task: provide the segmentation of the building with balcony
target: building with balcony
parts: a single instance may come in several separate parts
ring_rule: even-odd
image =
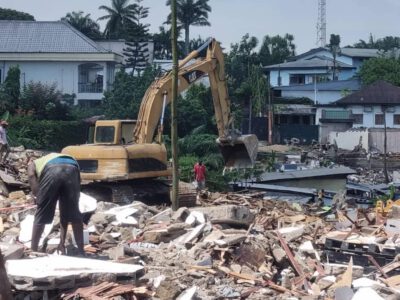
[[[5,80],[9,68],[18,64],[21,71],[21,87],[31,82],[40,82],[50,85],[55,85],[58,90],[65,94],[75,95],[75,104],[91,105],[102,101],[104,91],[108,90],[114,82],[115,71],[123,61],[123,56],[106,49],[87,37],[67,23],[59,21],[50,22],[32,21],[5,21],[0,21],[0,83]]]

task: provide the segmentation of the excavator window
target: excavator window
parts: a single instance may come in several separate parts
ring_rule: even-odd
[[[95,141],[97,143],[114,143],[115,129],[115,127],[113,126],[96,126]]]

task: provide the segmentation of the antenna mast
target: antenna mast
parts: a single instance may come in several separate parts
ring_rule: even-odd
[[[326,45],[326,0],[318,0],[318,12],[317,31],[317,46],[321,47],[325,47]]]

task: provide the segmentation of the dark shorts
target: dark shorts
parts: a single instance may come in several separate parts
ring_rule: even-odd
[[[68,164],[49,164],[43,170],[39,180],[39,189],[37,199],[37,208],[34,224],[47,224],[51,223],[54,217],[57,201],[59,201],[60,218],[62,222],[78,222],[82,221],[82,216],[79,210],[80,184],[80,174],[79,170],[76,166]]]

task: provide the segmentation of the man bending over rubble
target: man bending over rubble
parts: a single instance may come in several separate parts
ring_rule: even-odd
[[[35,160],[28,165],[28,173],[29,183],[37,206],[32,233],[31,246],[32,251],[38,251],[38,245],[46,224],[50,224],[54,217],[57,202],[59,199],[60,222],[61,230],[60,243],[57,249],[63,254],[65,254],[65,241],[68,223],[71,223],[75,240],[80,254],[84,256],[83,241],[83,229],[82,216],[79,210],[80,184],[80,175],[79,166],[76,160],[72,157],[67,155],[55,153],[54,152]]]

